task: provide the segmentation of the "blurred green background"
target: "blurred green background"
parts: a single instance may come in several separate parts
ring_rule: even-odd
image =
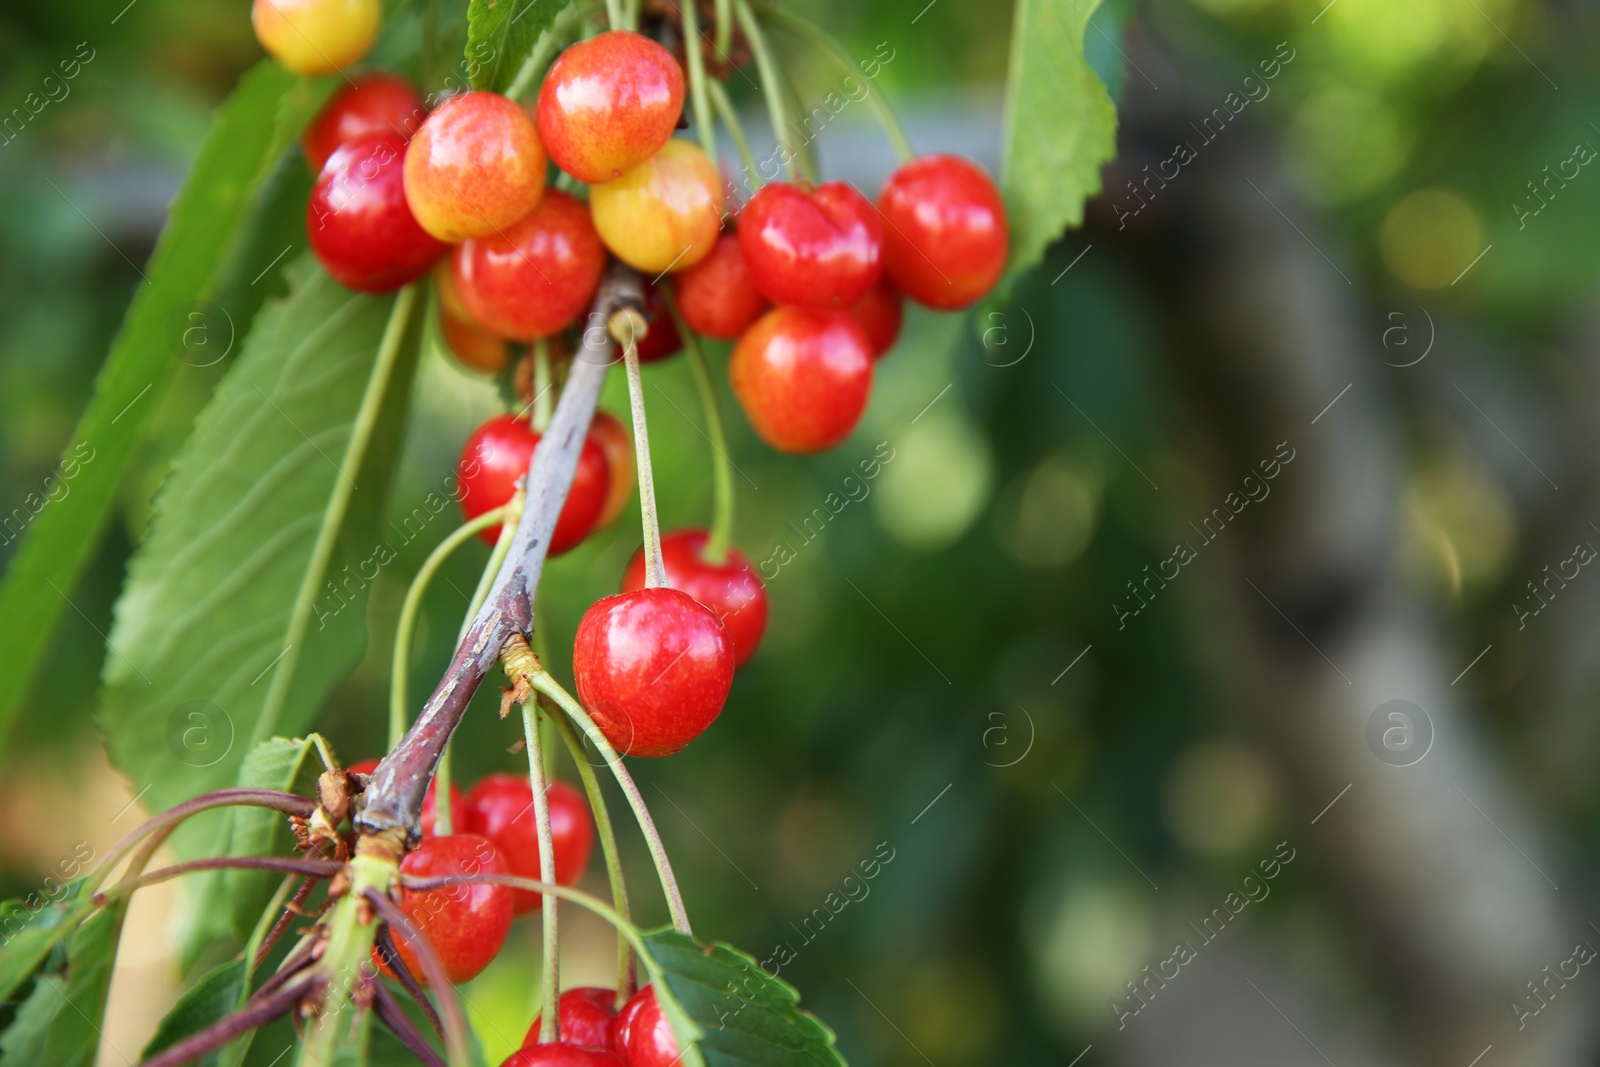
[[[1583,542],[1600,545],[1600,322],[1594,298],[1600,243],[1598,12],[1554,0],[1158,0],[1100,10],[1087,46],[1119,102],[1119,153],[1086,222],[1005,305],[960,317],[912,311],[856,436],[820,457],[780,457],[760,446],[723,390],[738,473],[737,540],[756,562],[793,552],[769,584],[773,623],[716,726],[679,758],[635,766],[677,864],[697,930],[766,958],[786,943],[795,957],[782,971],[856,1064],[1353,1064],[1596,1064],[1595,978],[1564,964],[1595,928],[1595,716],[1600,578],[1547,576]],[[258,54],[245,4],[192,0],[25,0],[0,14],[0,112],[22,104],[64,58],[92,54],[62,96],[0,137],[0,509],[39,491],[57,461],[210,111]],[[0,893],[25,893],[80,839],[102,848],[133,823],[132,793],[105,763],[91,718],[112,603],[172,451],[221,368],[187,369],[6,746],[0,769]],[[997,168],[1010,15],[976,0],[820,4],[814,14],[861,56],[886,41],[896,54],[879,79],[922,149],[959,149]],[[394,511],[402,515],[448,478],[463,438],[502,402],[493,385],[425,352]],[[689,372],[680,359],[647,370],[647,396],[665,524],[708,520],[710,462]],[[367,658],[320,719],[347,760],[381,753],[393,617],[430,540],[414,542],[376,581]],[[179,988],[167,930],[183,904],[173,889],[131,925],[101,1063],[132,1057]],[[613,588],[638,539],[632,514],[548,569],[540,605],[560,675],[583,607]],[[499,961],[465,991],[491,1057],[519,1041],[537,998],[537,926],[522,923]],[[486,550],[475,543],[430,592],[411,683],[421,693],[437,678]],[[873,189],[892,159],[864,113],[847,112],[819,139],[822,168]],[[518,765],[488,691],[456,743],[458,779]],[[813,540],[801,523],[872,456],[894,458]],[[610,942],[575,916],[569,979],[606,981]],[[837,74],[781,35],[804,101],[821,101]],[[1372,716],[1393,699],[1432,743],[1398,755]],[[1227,502],[1283,441],[1295,457],[1247,508]],[[644,917],[664,921],[642,849],[629,837],[629,866]],[[884,862],[865,896],[839,908],[843,879],[873,856]],[[1220,907],[1236,915],[1215,938],[1200,927]],[[1172,578],[1176,544],[1198,551]],[[1179,940],[1196,955],[1171,977]]]

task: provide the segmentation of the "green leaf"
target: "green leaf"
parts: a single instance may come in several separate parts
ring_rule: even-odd
[[[45,900],[37,895],[0,902],[0,1003],[7,1001],[44,965],[51,951],[75,930],[86,909],[85,879],[79,878],[63,887],[53,900]]]
[[[113,763],[142,788],[155,811],[237,780],[245,755],[276,732],[299,733],[309,724],[330,687],[360,659],[364,651],[366,591],[386,557],[377,532],[403,429],[419,331],[416,290],[405,290],[399,300],[355,294],[333,282],[306,257],[289,269],[291,295],[264,308],[237,361],[207,405],[158,498],[150,534],[133,558],[110,636],[100,717]],[[217,822],[203,817],[186,823],[172,841],[183,858],[216,854],[227,843],[216,831]]]
[[[156,1032],[142,1052],[142,1058],[147,1059],[183,1039],[208,1028],[236,1010],[245,992],[248,975],[244,959],[234,959],[220,965],[203,976],[174,1006],[161,1021]],[[193,1062],[203,1066],[218,1062],[215,1053]]]
[[[1008,283],[1040,262],[1046,249],[1069,227],[1081,224],[1085,201],[1101,189],[1100,169],[1115,153],[1116,111],[1103,83],[1093,71],[1084,53],[1085,30],[1100,0],[1016,0],[1005,109],[1002,184],[1011,226],[1011,261],[1008,268]]]
[[[722,943],[705,946],[669,927],[643,935],[650,957],[644,961],[682,1049],[694,1042],[706,1067],[843,1067],[844,1061],[834,1046],[834,1035],[818,1018],[798,1009],[798,991],[779,978],[767,974],[752,956]],[[682,1062],[692,1067],[693,1053],[685,1053]],[[671,993],[670,999],[659,995],[662,985]]]
[[[122,902],[102,909],[78,927],[69,941],[65,969],[44,970],[36,976],[33,990],[0,1041],[0,1067],[90,1067],[95,1062],[120,932],[126,908]]]
[[[176,199],[118,335],[96,379],[95,391],[63,455],[78,466],[69,493],[42,510],[27,531],[0,589],[0,714],[0,743],[100,537],[145,420],[181,364],[168,334],[173,323],[183,324],[195,301],[215,299],[218,276],[252,214],[259,186],[328,92],[330,86],[311,83],[266,60],[247,73],[221,108]]]
[[[540,37],[570,0],[469,0],[467,38],[464,68],[474,89],[502,92],[511,85],[519,68]]]

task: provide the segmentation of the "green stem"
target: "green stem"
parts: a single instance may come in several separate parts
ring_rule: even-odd
[[[533,348],[534,370],[534,401],[532,417],[532,427],[542,435],[548,428],[553,410],[553,384],[550,354],[547,340],[542,337],[535,340]]]
[[[732,45],[732,27],[733,21],[730,0],[715,0],[716,28],[716,48],[726,61]]]
[[[625,876],[613,826],[606,801],[593,767],[571,722],[563,714],[552,714],[547,716],[566,745],[582,782],[592,811],[606,866],[615,909],[626,920],[630,915]],[[634,991],[633,961],[627,939],[618,936],[618,970],[616,1007],[620,1010]]]
[[[792,182],[797,176],[798,156],[790,138],[787,122],[787,107],[777,65],[764,34],[747,0],[733,0],[739,24],[750,43],[774,131],[775,141],[784,148],[786,172]]]
[[[536,827],[541,881],[553,884],[556,880],[554,853],[545,771],[536,712],[536,700],[522,705],[522,714]],[[559,936],[557,900],[553,895],[544,894],[542,900],[544,975],[542,995],[543,1003],[540,1025],[540,1043],[549,1043],[558,1040]]]
[[[256,964],[256,957],[267,934],[276,923],[283,907],[293,889],[304,876],[293,874],[287,874],[253,930],[242,957],[246,968],[246,978],[253,974]]]
[[[694,121],[703,150],[714,163],[718,160],[713,118],[707,92],[707,77],[704,66],[696,0],[679,0],[678,7],[681,14],[689,84]]]
[[[675,928],[685,933],[692,933],[678,885],[659,833],[636,784],[617,753],[577,700],[561,686],[557,680],[542,668],[529,679],[534,688],[554,700],[586,737],[600,750],[628,801],[651,853]]]
[[[306,1029],[298,1061],[301,1067],[325,1067],[335,1061],[335,1047],[344,1028],[339,1024],[348,1017],[345,1007],[357,984],[367,977],[376,930],[364,894],[370,889],[387,896],[399,872],[395,861],[358,853],[347,866],[351,881],[348,889],[333,906],[333,914],[327,921],[327,939],[320,965],[330,978],[322,999],[323,1010],[318,1012]],[[451,1028],[446,1032],[451,1064],[466,1064],[466,1042]],[[450,995],[447,990],[438,990],[441,998]]]
[[[762,185],[764,181],[736,111],[722,84],[712,78],[708,87],[713,101],[724,125],[728,131],[740,156],[743,165],[750,178],[745,184],[747,192]]]
[[[668,584],[661,551],[659,524],[643,395],[641,370],[636,346],[630,334],[624,346],[624,356],[633,427],[642,521],[646,588],[660,588]]]
[[[613,30],[627,29],[627,21],[621,0],[605,0],[605,4],[609,28]]]
[[[762,4],[762,11],[777,18],[828,55],[849,75],[859,77],[859,72],[854,61],[840,44],[820,26],[786,7],[773,4]],[[902,163],[911,160],[916,153],[889,104],[869,86],[865,99],[890,140]]]
[[[400,612],[392,660],[388,749],[393,750],[409,727],[407,696],[410,651],[423,597],[431,581],[446,559],[458,548],[486,528],[504,521],[508,508],[502,507],[485,513],[457,529],[436,547],[425,560],[409,587]]]
[[[817,181],[817,169],[812,144],[817,134],[793,142],[803,178],[812,182]],[[779,77],[790,102],[794,104],[797,114],[807,115],[807,108],[789,71],[779,67]],[[801,118],[800,130],[808,130],[808,118]]]
[[[728,454],[724,429],[707,361],[695,335],[684,321],[671,293],[663,289],[662,296],[681,338],[696,384],[713,453],[713,519],[709,536],[701,557],[708,562],[720,565],[726,561],[731,538],[734,513],[734,493],[732,463]]]

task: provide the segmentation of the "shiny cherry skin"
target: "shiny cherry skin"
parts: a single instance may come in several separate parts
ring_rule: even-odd
[[[512,500],[517,483],[529,470],[540,435],[524,420],[506,413],[489,419],[468,439],[457,467],[457,477],[464,491],[461,497],[463,514],[468,521]],[[574,479],[552,534],[549,553],[553,557],[574,548],[591,532],[607,496],[609,475],[603,453],[591,437],[582,446]],[[480,536],[492,546],[499,538],[500,525],[484,530]]]
[[[498,232],[465,241],[456,248],[451,258],[453,283],[465,309],[491,331],[513,339],[530,340],[560,331],[576,319],[590,306],[604,269],[606,254],[582,201],[552,188],[527,215]]]
[[[305,75],[328,74],[354,63],[364,56],[377,34],[381,17],[380,0],[253,0],[251,15],[254,31],[263,48],[289,70]]]
[[[672,283],[684,322],[695,332],[720,340],[733,340],[769,307],[769,300],[756,286],[745,263],[736,234],[725,233],[720,236],[711,252],[694,266],[675,275]]]
[[[823,312],[781,307],[767,313],[747,330],[735,347],[729,362],[729,380],[754,430],[771,447],[789,453],[811,453],[835,446],[851,433],[866,407],[874,374],[871,342],[855,319],[845,312]]]
[[[322,267],[343,285],[364,292],[384,292],[396,289],[422,276],[447,247],[424,231],[413,216],[403,191],[402,172],[405,142],[392,134],[369,136],[336,149],[317,178],[308,201],[306,221],[309,244]]]
[[[608,495],[596,523],[597,529],[609,526],[622,512],[633,492],[636,474],[631,430],[607,411],[597,410],[592,420],[589,435],[605,455],[609,477]]]
[[[408,142],[427,115],[423,100],[410,83],[397,75],[377,72],[362,75],[334,94],[307,128],[301,139],[302,152],[314,174],[320,171],[327,160],[340,146],[371,135],[392,135]]]
[[[432,273],[436,293],[440,333],[450,354],[464,367],[496,375],[504,370],[509,360],[509,346],[505,338],[484,328],[466,308],[455,289],[450,256],[437,263]]]
[[[848,308],[866,294],[883,270],[884,228],[874,206],[849,183],[834,181],[821,184],[810,192],[788,183],[770,183],[759,190],[740,211],[738,234],[741,253],[756,287],[777,305],[829,310]]]
[[[673,137],[656,154],[611,181],[590,187],[590,208],[599,237],[618,258],[653,277],[666,271],[684,271],[708,255],[717,240],[724,204],[722,180],[713,162],[693,142]]]
[[[632,1067],[674,1067],[680,1061],[676,1039],[650,985],[646,985],[631,998],[618,1015],[613,1031],[613,1051]]]
[[[506,940],[513,916],[512,889],[503,885],[472,884],[427,891],[401,890],[400,909],[432,947],[452,985],[462,983],[477,975],[491,962]],[[422,878],[481,873],[509,874],[492,843],[479,835],[457,834],[424,838],[417,849],[407,854],[400,864],[401,874]],[[407,969],[424,985],[428,981],[409,940],[396,929],[392,931],[394,942]],[[389,970],[376,947],[373,954],[385,971]]]
[[[893,347],[902,328],[904,316],[903,297],[886,275],[882,276],[869,292],[850,308],[850,313],[868,337],[875,358],[881,357]]]
[[[764,585],[743,553],[730,545],[725,561],[713,564],[703,554],[710,534],[702,529],[685,529],[662,535],[661,541],[663,561],[670,587],[683,591],[714,612],[722,622],[734,647],[736,667],[748,660],[758,647],[768,621],[769,607]],[[632,556],[624,575],[621,590],[626,592],[645,588],[645,562],[642,548]]]
[[[534,122],[520,106],[500,94],[474,90],[452,98],[439,105],[412,138],[405,159],[405,190],[419,224],[439,239],[452,243],[505,230],[533,209],[544,193],[547,159]]]
[[[893,173],[879,194],[878,204],[886,222],[885,264],[890,277],[907,296],[928,307],[947,310],[969,306],[990,290],[1004,271],[1008,250],[1008,220],[1002,198],[990,177],[973,162],[954,155],[933,154],[917,157]]]
[[[527,1044],[502,1062],[501,1067],[626,1067],[625,1061],[606,1049],[585,1047],[572,1043]]]
[[[572,45],[557,58],[545,76],[538,96],[537,123],[546,148],[558,168],[590,185],[609,181],[653,156],[670,139],[683,110],[684,75],[675,57],[658,42],[634,32],[612,30]]]
[[[612,1048],[612,1036],[616,1013],[614,1009],[615,991],[609,988],[595,987],[576,987],[562,993],[558,1001],[559,1039],[563,1042],[588,1048],[605,1050]],[[541,1015],[536,1015],[523,1043],[524,1049],[538,1046]]]
[[[732,683],[734,668],[733,646],[722,623],[713,612],[680,590],[654,587],[605,597],[590,607],[579,624],[575,641],[573,665],[580,699],[608,741],[622,754],[656,758],[676,753],[707,728],[720,713]]]
[[[488,838],[495,846],[512,874],[537,880],[541,877],[537,827],[531,786],[526,776],[497,773],[488,775],[473,786],[465,800],[466,817],[464,830]],[[594,838],[593,822],[584,795],[565,782],[551,781],[546,794],[550,814],[556,883],[571,886],[580,881],[589,860]],[[515,915],[540,910],[542,895],[518,888],[513,891]]]
[[[423,836],[433,836],[436,824],[437,779],[430,782],[419,817],[419,827]],[[464,823],[466,812],[461,791],[452,780],[450,789],[451,803],[450,809],[452,830],[459,831],[465,829]],[[369,759],[356,762],[347,768],[349,773],[371,775],[379,763],[379,759]]]

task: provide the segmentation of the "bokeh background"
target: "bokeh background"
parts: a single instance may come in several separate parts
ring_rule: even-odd
[[[738,540],[755,561],[777,560],[771,630],[715,728],[679,758],[636,767],[678,865],[697,930],[766,957],[787,944],[791,980],[855,1064],[1589,1064],[1597,1062],[1594,752],[1600,581],[1586,565],[1600,545],[1600,196],[1596,10],[1557,0],[1155,0],[1101,8],[1088,47],[1119,105],[1119,151],[1083,229],[1067,235],[1010,303],[962,318],[912,312],[859,433],[830,454],[795,460],[760,447],[724,392],[738,471]],[[83,61],[66,94],[0,137],[0,506],[39,490],[56,464],[210,110],[258,55],[242,0],[23,0],[0,14],[0,111],[19,105],[64,58]],[[0,893],[25,893],[82,842],[102,850],[140,816],[134,793],[105,762],[92,717],[110,609],[169,457],[220,368],[194,369],[152,430],[117,517],[0,756]],[[892,49],[879,80],[922,149],[957,149],[997,167],[1010,13],[977,0],[877,0],[817,7],[854,54]],[[185,906],[179,887],[143,895],[124,945],[101,1064],[129,1063],[179,989],[170,931]],[[494,387],[426,353],[394,508],[404,514],[447,478],[465,434],[501,403]],[[709,459],[686,366],[652,366],[647,391],[665,521],[677,526],[709,518]],[[368,658],[329,702],[320,722],[346,759],[380,754],[393,617],[427,543],[416,542],[376,581]],[[613,587],[638,534],[628,519],[549,568],[540,606],[560,669],[582,609]],[[537,1000],[537,924],[521,924],[498,962],[465,991],[491,1056],[517,1043]],[[414,691],[436,679],[486,549],[473,545],[434,583],[415,660]],[[851,105],[818,138],[822,169],[873,188],[893,162],[863,107]],[[487,693],[456,747],[458,778],[517,766]],[[605,981],[612,956],[607,934],[574,914],[566,948],[569,981]],[[835,88],[836,70],[782,37],[808,104]],[[804,525],[867,459],[887,457],[862,499]],[[663,920],[642,849],[629,839],[629,864],[644,917]],[[846,903],[844,878],[876,858],[876,875]],[[759,128],[753,95],[736,75],[729,85]],[[289,1037],[258,1041],[252,1058],[267,1064]]]

